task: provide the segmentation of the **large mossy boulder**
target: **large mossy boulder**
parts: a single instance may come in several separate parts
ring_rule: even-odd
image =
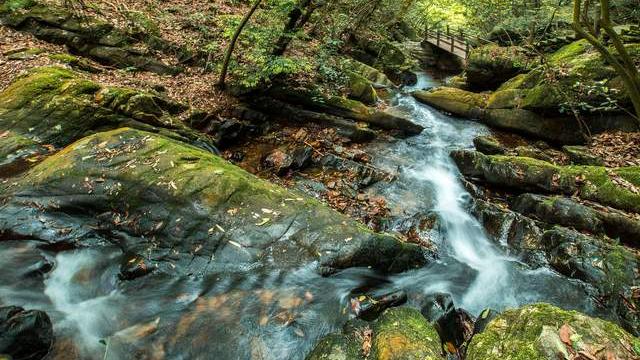
[[[105,244],[118,244],[125,253],[139,254],[151,252],[149,268],[175,273],[171,263],[177,264],[179,269],[192,272],[199,270],[229,272],[248,267],[296,267],[316,260],[323,270],[359,266],[370,266],[385,271],[400,271],[424,264],[425,260],[421,249],[414,245],[402,243],[393,236],[373,233],[363,226],[316,201],[265,182],[210,153],[164,136],[128,128],[123,128],[90,136],[73,144],[34,167],[15,183],[2,190],[2,206],[0,210],[0,233],[6,232],[15,238],[37,239],[44,243],[68,243],[74,246],[101,246]]]
[[[494,155],[488,156],[478,152],[477,151],[454,151],[452,155],[461,171],[465,176],[479,178],[493,185],[515,189],[521,191],[539,191],[550,193],[570,195],[574,194],[586,200],[590,200],[622,210],[640,212],[640,167],[635,166],[612,169],[595,166],[559,166],[541,160],[524,157]]]
[[[322,339],[311,353],[307,356],[306,360],[362,360],[366,359],[375,360],[431,360],[442,359],[440,338],[434,327],[415,309],[402,307],[388,309],[376,320],[370,324],[359,321],[351,322],[346,325],[341,333],[331,334]],[[365,354],[363,347],[364,341],[371,345],[366,347],[369,353]]]
[[[456,88],[444,87],[440,87],[429,91],[417,91],[412,94],[418,101],[458,116],[470,118],[479,118],[483,109],[486,105],[486,96]]]
[[[638,340],[619,327],[607,321],[586,316],[574,311],[566,311],[547,304],[534,304],[506,311],[489,323],[484,332],[475,336],[468,348],[467,359],[472,360],[500,359],[509,360],[545,360],[570,359],[582,353],[580,358],[591,359],[636,359],[640,356]]]
[[[471,51],[467,60],[465,68],[467,83],[472,89],[481,91],[488,90],[494,90],[507,80],[526,70],[530,61],[522,48],[514,46],[508,47],[503,47],[495,45],[487,45],[475,48]]]
[[[187,108],[156,94],[125,88],[105,87],[84,78],[78,73],[57,67],[35,68],[16,80],[0,94],[0,133],[4,134],[0,146],[0,169],[7,170],[2,174],[9,176],[37,161],[43,156],[56,151],[78,139],[96,132],[126,126],[163,134],[184,141],[211,149],[215,148],[216,139],[189,128],[178,119],[177,115],[185,112]]]

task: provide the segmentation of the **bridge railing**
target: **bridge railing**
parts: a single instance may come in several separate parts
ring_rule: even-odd
[[[425,38],[438,47],[455,54],[463,53],[465,59],[467,59],[471,50],[475,45],[491,43],[491,41],[483,39],[462,29],[456,29],[449,26],[430,29],[428,27],[425,32]]]

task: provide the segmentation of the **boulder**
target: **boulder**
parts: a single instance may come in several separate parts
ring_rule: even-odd
[[[567,154],[572,164],[579,165],[604,166],[604,162],[601,158],[596,155],[591,154],[587,148],[583,146],[563,146],[562,150]]]
[[[486,105],[486,99],[484,95],[478,94],[455,88],[441,87],[427,91],[417,91],[412,94],[419,101],[426,104],[461,117],[480,119],[482,110]]]
[[[474,138],[473,142],[476,150],[484,154],[489,155],[498,155],[504,154],[508,151],[497,139],[492,136],[480,136],[475,138]]]
[[[527,69],[528,58],[524,54],[525,50],[517,46],[503,47],[491,44],[474,48],[470,53],[466,63],[465,68],[467,83],[472,89],[481,91],[488,90],[496,90],[501,84]]]
[[[636,212],[640,212],[640,192],[638,188],[640,184],[640,167],[633,166],[614,169],[592,166],[559,166],[540,160],[525,157],[494,155],[486,155],[473,151],[462,150],[452,152],[452,156],[460,169],[465,176],[481,179],[492,185],[511,188],[520,191],[542,191],[548,193],[571,195],[575,194],[583,199],[598,202],[622,210]]]
[[[210,153],[164,136],[128,128],[88,136],[73,144],[34,167],[13,185],[3,191],[3,205],[0,209],[0,232],[10,230],[19,238],[32,238],[51,244],[62,242],[82,246],[102,246],[106,244],[118,244],[125,253],[139,254],[151,252],[149,266],[157,267],[156,272],[175,273],[174,267],[186,271],[231,271],[247,266],[289,268],[317,261],[320,269],[339,269],[354,266],[369,266],[386,271],[400,271],[424,264],[425,260],[421,249],[416,246],[402,243],[394,237],[370,232],[357,223],[315,201],[270,184],[253,176]],[[172,261],[161,260],[170,254]],[[214,257],[214,265],[208,265]]]
[[[600,359],[635,359],[639,356],[634,349],[638,348],[637,340],[618,326],[604,320],[589,317],[574,311],[566,311],[547,304],[532,304],[517,309],[507,310],[490,322],[483,333],[474,336],[467,353],[467,359],[472,360],[500,359],[509,360],[523,359],[542,360],[571,359],[580,354],[579,358]]]
[[[54,342],[54,335],[51,321],[46,313],[38,310],[26,310],[17,306],[0,307],[0,357],[16,360],[37,360],[45,358]]]
[[[116,28],[110,24],[91,17],[79,19],[71,10],[35,1],[12,1],[10,6],[3,6],[0,10],[0,22],[4,25],[33,34],[40,39],[54,43],[66,45],[72,52],[92,58],[104,64],[121,68],[133,67],[141,70],[154,72],[162,75],[179,73],[180,69],[167,65],[150,54],[134,49],[134,45],[138,42],[132,37]]]
[[[553,197],[531,194],[524,194],[517,197],[512,205],[513,210],[528,216],[532,216],[550,224],[555,224],[598,235],[605,234],[613,239],[618,239],[629,246],[636,247],[640,246],[640,221],[625,212],[591,203],[583,204],[566,197]]]
[[[12,175],[40,161],[43,156],[54,152],[80,138],[98,131],[127,126],[166,135],[209,149],[215,149],[216,140],[212,137],[190,129],[178,119],[177,115],[185,112],[186,108],[159,95],[125,88],[104,87],[85,79],[78,73],[57,67],[44,67],[34,69],[20,77],[0,94],[0,132],[5,138],[0,144],[0,168],[3,175]]]
[[[355,100],[361,101],[363,103],[369,105],[375,105],[378,101],[378,96],[374,87],[373,83],[364,77],[360,75],[353,72],[347,74],[349,78],[348,86],[349,90],[349,97]]]
[[[434,327],[427,322],[417,310],[406,307],[387,309],[377,320],[370,324],[348,322],[341,333],[329,335],[322,339],[306,359],[311,360],[329,359],[362,360],[366,359],[377,360],[399,359],[410,360],[432,360],[441,359],[441,349],[440,340]],[[367,341],[371,346],[367,355],[363,351],[363,341]]]
[[[386,130],[394,130],[399,131],[407,135],[415,135],[422,132],[424,128],[402,115],[376,109],[365,105],[358,101],[336,96],[331,96],[327,97],[321,94],[316,94],[304,89],[275,88],[270,90],[268,94],[275,98],[288,103],[300,106],[313,111],[322,112],[332,115],[365,123],[378,128]]]

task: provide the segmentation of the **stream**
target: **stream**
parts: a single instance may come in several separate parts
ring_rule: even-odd
[[[35,241],[0,241],[0,304],[12,304],[46,311],[52,319],[57,338],[55,352],[62,358],[99,359],[126,359],[145,353],[148,358],[189,359],[303,359],[322,336],[339,329],[350,317],[348,310],[350,294],[354,289],[365,287],[371,292],[380,294],[396,290],[405,290],[409,296],[408,306],[419,307],[424,297],[438,292],[451,294],[456,304],[474,315],[489,307],[497,310],[542,301],[600,316],[588,295],[588,285],[566,278],[546,268],[533,269],[507,254],[487,237],[479,222],[468,212],[473,200],[459,180],[459,173],[448,154],[453,149],[471,148],[473,137],[490,132],[487,128],[473,121],[452,118],[414,100],[409,91],[435,85],[435,81],[426,74],[420,74],[418,84],[398,94],[394,102],[398,111],[404,112],[426,129],[421,135],[391,142],[371,144],[375,165],[399,173],[399,178],[391,184],[381,184],[370,190],[386,197],[395,217],[432,213],[438,217],[437,225],[429,234],[438,249],[438,258],[425,267],[389,277],[383,277],[367,268],[352,268],[329,277],[318,276],[315,262],[294,271],[274,271],[266,273],[249,268],[233,272],[175,275],[157,274],[125,282],[117,280],[122,255],[116,247],[76,250],[55,253],[40,249]],[[47,266],[54,266],[46,276],[30,275]]]

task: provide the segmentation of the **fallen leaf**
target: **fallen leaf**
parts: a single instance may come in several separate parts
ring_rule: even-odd
[[[569,346],[572,346],[571,336],[573,332],[570,326],[566,324],[563,324],[559,331],[559,336],[562,342]]]

